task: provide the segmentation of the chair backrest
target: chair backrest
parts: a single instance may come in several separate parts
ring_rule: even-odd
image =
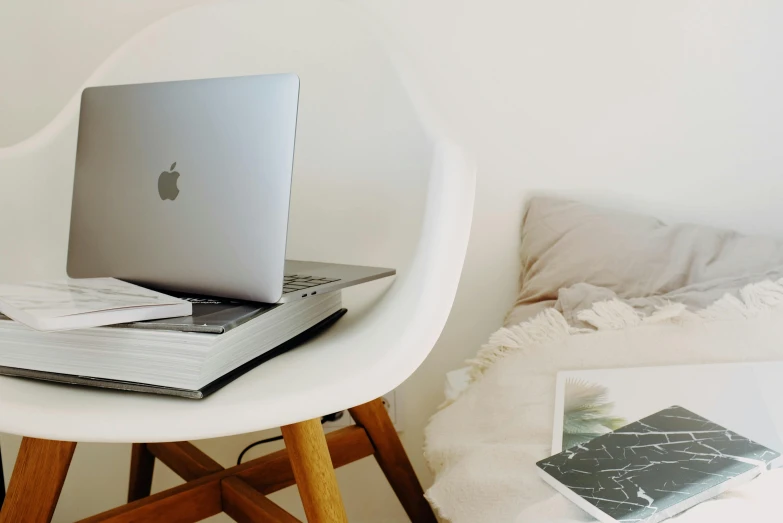
[[[292,71],[302,78],[288,253],[289,258],[395,266],[401,271],[395,285],[361,323],[363,327],[344,334],[361,336],[362,342],[378,349],[375,359],[386,358],[389,379],[381,393],[401,383],[424,359],[440,334],[453,302],[467,246],[473,204],[474,174],[459,149],[445,138],[414,87],[414,79],[404,68],[403,61],[366,29],[368,20],[343,4],[313,0],[292,0],[265,2],[237,0],[197,6],[174,14],[143,30],[108,59],[86,84],[99,85]],[[35,137],[0,152],[0,174],[16,162],[29,171],[30,186],[57,186],[42,202],[40,189],[21,196],[20,212],[27,214],[35,242],[27,245],[17,233],[15,258],[0,269],[15,276],[48,277],[63,269],[79,103],[76,97],[55,120]],[[384,283],[345,293],[349,308],[358,309],[375,298]],[[39,265],[24,264],[30,253],[43,258]],[[31,218],[47,216],[43,223]]]

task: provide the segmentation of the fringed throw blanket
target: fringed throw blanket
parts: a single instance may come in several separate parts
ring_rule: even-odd
[[[555,376],[561,370],[783,360],[783,281],[768,281],[745,286],[737,297],[728,295],[702,310],[693,311],[680,304],[662,304],[649,311],[616,299],[592,304],[574,314],[578,321],[568,322],[562,313],[550,308],[531,320],[496,332],[471,363],[472,384],[458,399],[435,415],[426,430],[426,458],[438,478],[426,495],[443,517],[455,523],[562,522],[593,520],[540,480],[535,471],[535,462],[549,455],[553,423]],[[684,523],[751,521],[778,521],[777,497],[783,490],[783,469],[778,469],[672,519]]]

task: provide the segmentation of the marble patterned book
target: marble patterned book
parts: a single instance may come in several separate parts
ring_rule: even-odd
[[[601,522],[621,522],[654,523],[664,520],[713,497],[734,486],[749,481],[768,468],[781,454],[679,406],[671,406],[642,419],[565,450],[536,463],[542,478],[570,500]]]
[[[34,329],[44,331],[77,329],[140,321],[192,315],[192,306],[190,302],[112,278],[67,279],[10,284],[0,284],[0,312],[9,317]]]

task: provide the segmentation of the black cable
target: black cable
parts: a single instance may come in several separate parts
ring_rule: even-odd
[[[2,465],[2,457],[0,454],[0,508],[4,502],[6,494],[4,475]]]
[[[263,444],[281,440],[283,439],[283,435],[279,435],[254,442],[249,445],[242,450],[238,457],[237,461],[237,465],[240,465],[245,454],[251,449],[255,447]],[[323,426],[324,423],[338,420],[342,418],[344,414],[344,410],[339,412],[327,415],[321,418],[321,423]]]
[[[247,446],[239,455],[237,461],[237,465],[241,464],[243,456],[251,449],[259,445],[283,439],[282,435],[279,436],[272,437],[258,441],[257,441]]]

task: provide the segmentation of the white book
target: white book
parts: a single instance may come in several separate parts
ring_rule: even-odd
[[[192,306],[199,311],[194,316],[141,324],[136,323],[59,332],[38,332],[13,321],[0,319],[0,375],[20,376],[58,382],[202,398],[281,351],[290,349],[312,333],[319,332],[333,323],[344,313],[340,290],[278,305],[235,303],[209,304],[201,297]]]
[[[112,278],[90,278],[86,279],[67,279],[9,284],[0,284],[0,312],[12,319],[39,331],[50,331],[71,330],[133,322],[192,315],[192,306],[190,302]]]
[[[779,409],[780,398],[783,394],[783,362],[742,363],[660,366],[606,369],[588,369],[558,372],[556,381],[552,453],[557,453],[565,449],[611,431],[669,406],[679,404],[713,421],[737,431],[766,446],[783,452],[783,410]]]

